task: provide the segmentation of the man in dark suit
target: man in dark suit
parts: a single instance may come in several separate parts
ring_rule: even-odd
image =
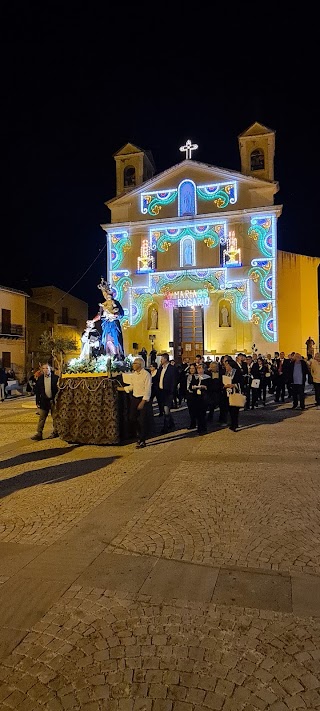
[[[308,367],[306,361],[302,359],[302,355],[296,352],[289,366],[289,376],[291,384],[293,399],[293,403],[292,408],[295,409],[298,407],[298,399],[300,406],[301,410],[305,410],[305,385],[306,379],[308,375]]]
[[[160,362],[160,366],[158,370],[158,383],[160,400],[164,414],[164,425],[161,433],[164,434],[174,429],[174,421],[170,413],[176,381],[176,377],[175,368],[170,365],[168,352],[161,355]]]
[[[290,359],[286,358],[284,353],[282,350],[279,357],[275,359],[275,402],[279,402],[280,396],[282,402],[284,402],[285,394],[285,387],[289,380]]]
[[[39,418],[37,432],[31,439],[39,441],[42,440],[43,429],[49,413],[50,411],[53,421],[53,431],[49,438],[59,437],[55,427],[55,400],[58,390],[58,376],[53,373],[51,367],[48,363],[42,364],[42,373],[38,378],[36,382],[35,389],[36,403],[39,410]]]

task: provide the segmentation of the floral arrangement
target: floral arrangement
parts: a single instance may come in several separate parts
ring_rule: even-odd
[[[109,355],[100,355],[99,357],[86,359],[74,358],[69,361],[66,367],[65,373],[105,373],[109,374],[117,372],[127,372],[132,370],[132,366],[133,356],[129,355],[122,361],[113,360]]]

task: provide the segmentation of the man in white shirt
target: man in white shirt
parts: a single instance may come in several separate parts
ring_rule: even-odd
[[[150,373],[145,370],[145,362],[143,357],[136,357],[132,363],[133,373],[130,374],[130,384],[124,388],[127,393],[132,393],[130,408],[130,420],[135,427],[138,440],[136,448],[138,449],[146,447],[148,406],[151,396],[151,389],[152,381]],[[125,383],[125,373],[123,379]]]

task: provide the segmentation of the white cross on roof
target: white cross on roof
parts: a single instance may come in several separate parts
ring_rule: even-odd
[[[192,159],[192,151],[198,149],[198,144],[192,144],[191,140],[189,139],[188,138],[185,145],[180,147],[179,149],[181,152],[185,152],[186,154],[185,158],[188,159]]]

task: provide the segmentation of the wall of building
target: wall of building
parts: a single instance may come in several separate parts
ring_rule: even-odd
[[[319,308],[318,285],[318,274],[317,270],[320,263],[320,258],[299,255],[278,250],[278,311],[279,333],[279,349],[283,350],[286,354],[294,350],[306,356],[306,348],[305,343],[310,335],[316,343],[317,350],[319,347]]]
[[[15,372],[18,379],[22,381],[25,375],[26,363],[26,305],[27,295],[4,287],[0,287],[0,322],[2,317],[1,310],[6,309],[11,312],[11,328],[12,338],[0,336],[0,361],[2,361],[2,353],[10,353],[11,365]],[[0,327],[0,334],[2,331],[2,324]]]
[[[34,350],[38,350],[39,340],[41,335],[45,330],[51,330],[54,338],[64,338],[73,340],[76,344],[76,349],[67,355],[67,360],[79,356],[81,349],[81,337],[82,333],[85,328],[88,317],[88,307],[87,303],[73,296],[54,286],[33,288],[28,309],[28,314],[30,311],[30,330],[32,325],[33,334],[29,336],[29,353]],[[41,318],[44,313],[50,317],[41,322]],[[35,322],[38,313],[38,323]],[[67,319],[66,312],[62,308],[67,309]],[[63,323],[64,320],[68,322]]]

